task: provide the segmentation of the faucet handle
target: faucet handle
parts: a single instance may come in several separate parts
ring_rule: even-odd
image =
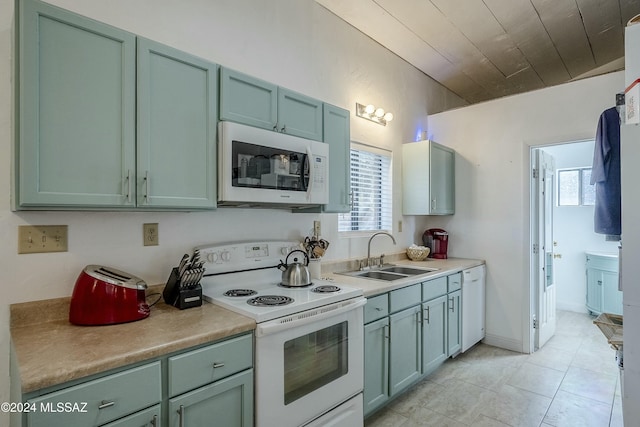
[[[383,254],[381,254],[379,258],[379,267],[382,267],[384,264],[384,259],[385,255]]]

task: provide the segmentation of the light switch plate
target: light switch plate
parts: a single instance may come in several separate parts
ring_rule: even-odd
[[[68,252],[68,225],[27,225],[18,227],[18,254],[38,253],[63,252]]]

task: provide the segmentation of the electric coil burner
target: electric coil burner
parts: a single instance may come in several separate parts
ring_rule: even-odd
[[[222,295],[229,297],[245,297],[252,296],[257,294],[257,291],[249,289],[232,289],[227,291]]]
[[[321,285],[311,289],[311,292],[322,293],[329,293],[338,292],[342,289],[340,287],[333,285]]]
[[[247,302],[249,305],[261,307],[270,306],[278,306],[287,305],[293,303],[295,299],[280,295],[265,295],[249,299]]]

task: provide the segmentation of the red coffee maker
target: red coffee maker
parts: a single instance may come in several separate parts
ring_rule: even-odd
[[[438,259],[447,259],[448,241],[448,232],[442,229],[434,228],[425,231],[423,235],[423,241],[424,245],[430,248],[430,253],[428,257]]]

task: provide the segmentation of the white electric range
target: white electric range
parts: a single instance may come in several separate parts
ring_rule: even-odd
[[[254,319],[257,324],[255,335],[255,427],[283,427],[318,426],[351,427],[363,425],[363,356],[364,350],[363,327],[363,307],[366,302],[361,289],[348,287],[333,281],[313,279],[311,286],[291,288],[280,286],[282,273],[276,266],[293,250],[300,249],[299,242],[283,241],[260,241],[201,246],[197,248],[205,261],[206,275],[200,282],[205,300]]]

